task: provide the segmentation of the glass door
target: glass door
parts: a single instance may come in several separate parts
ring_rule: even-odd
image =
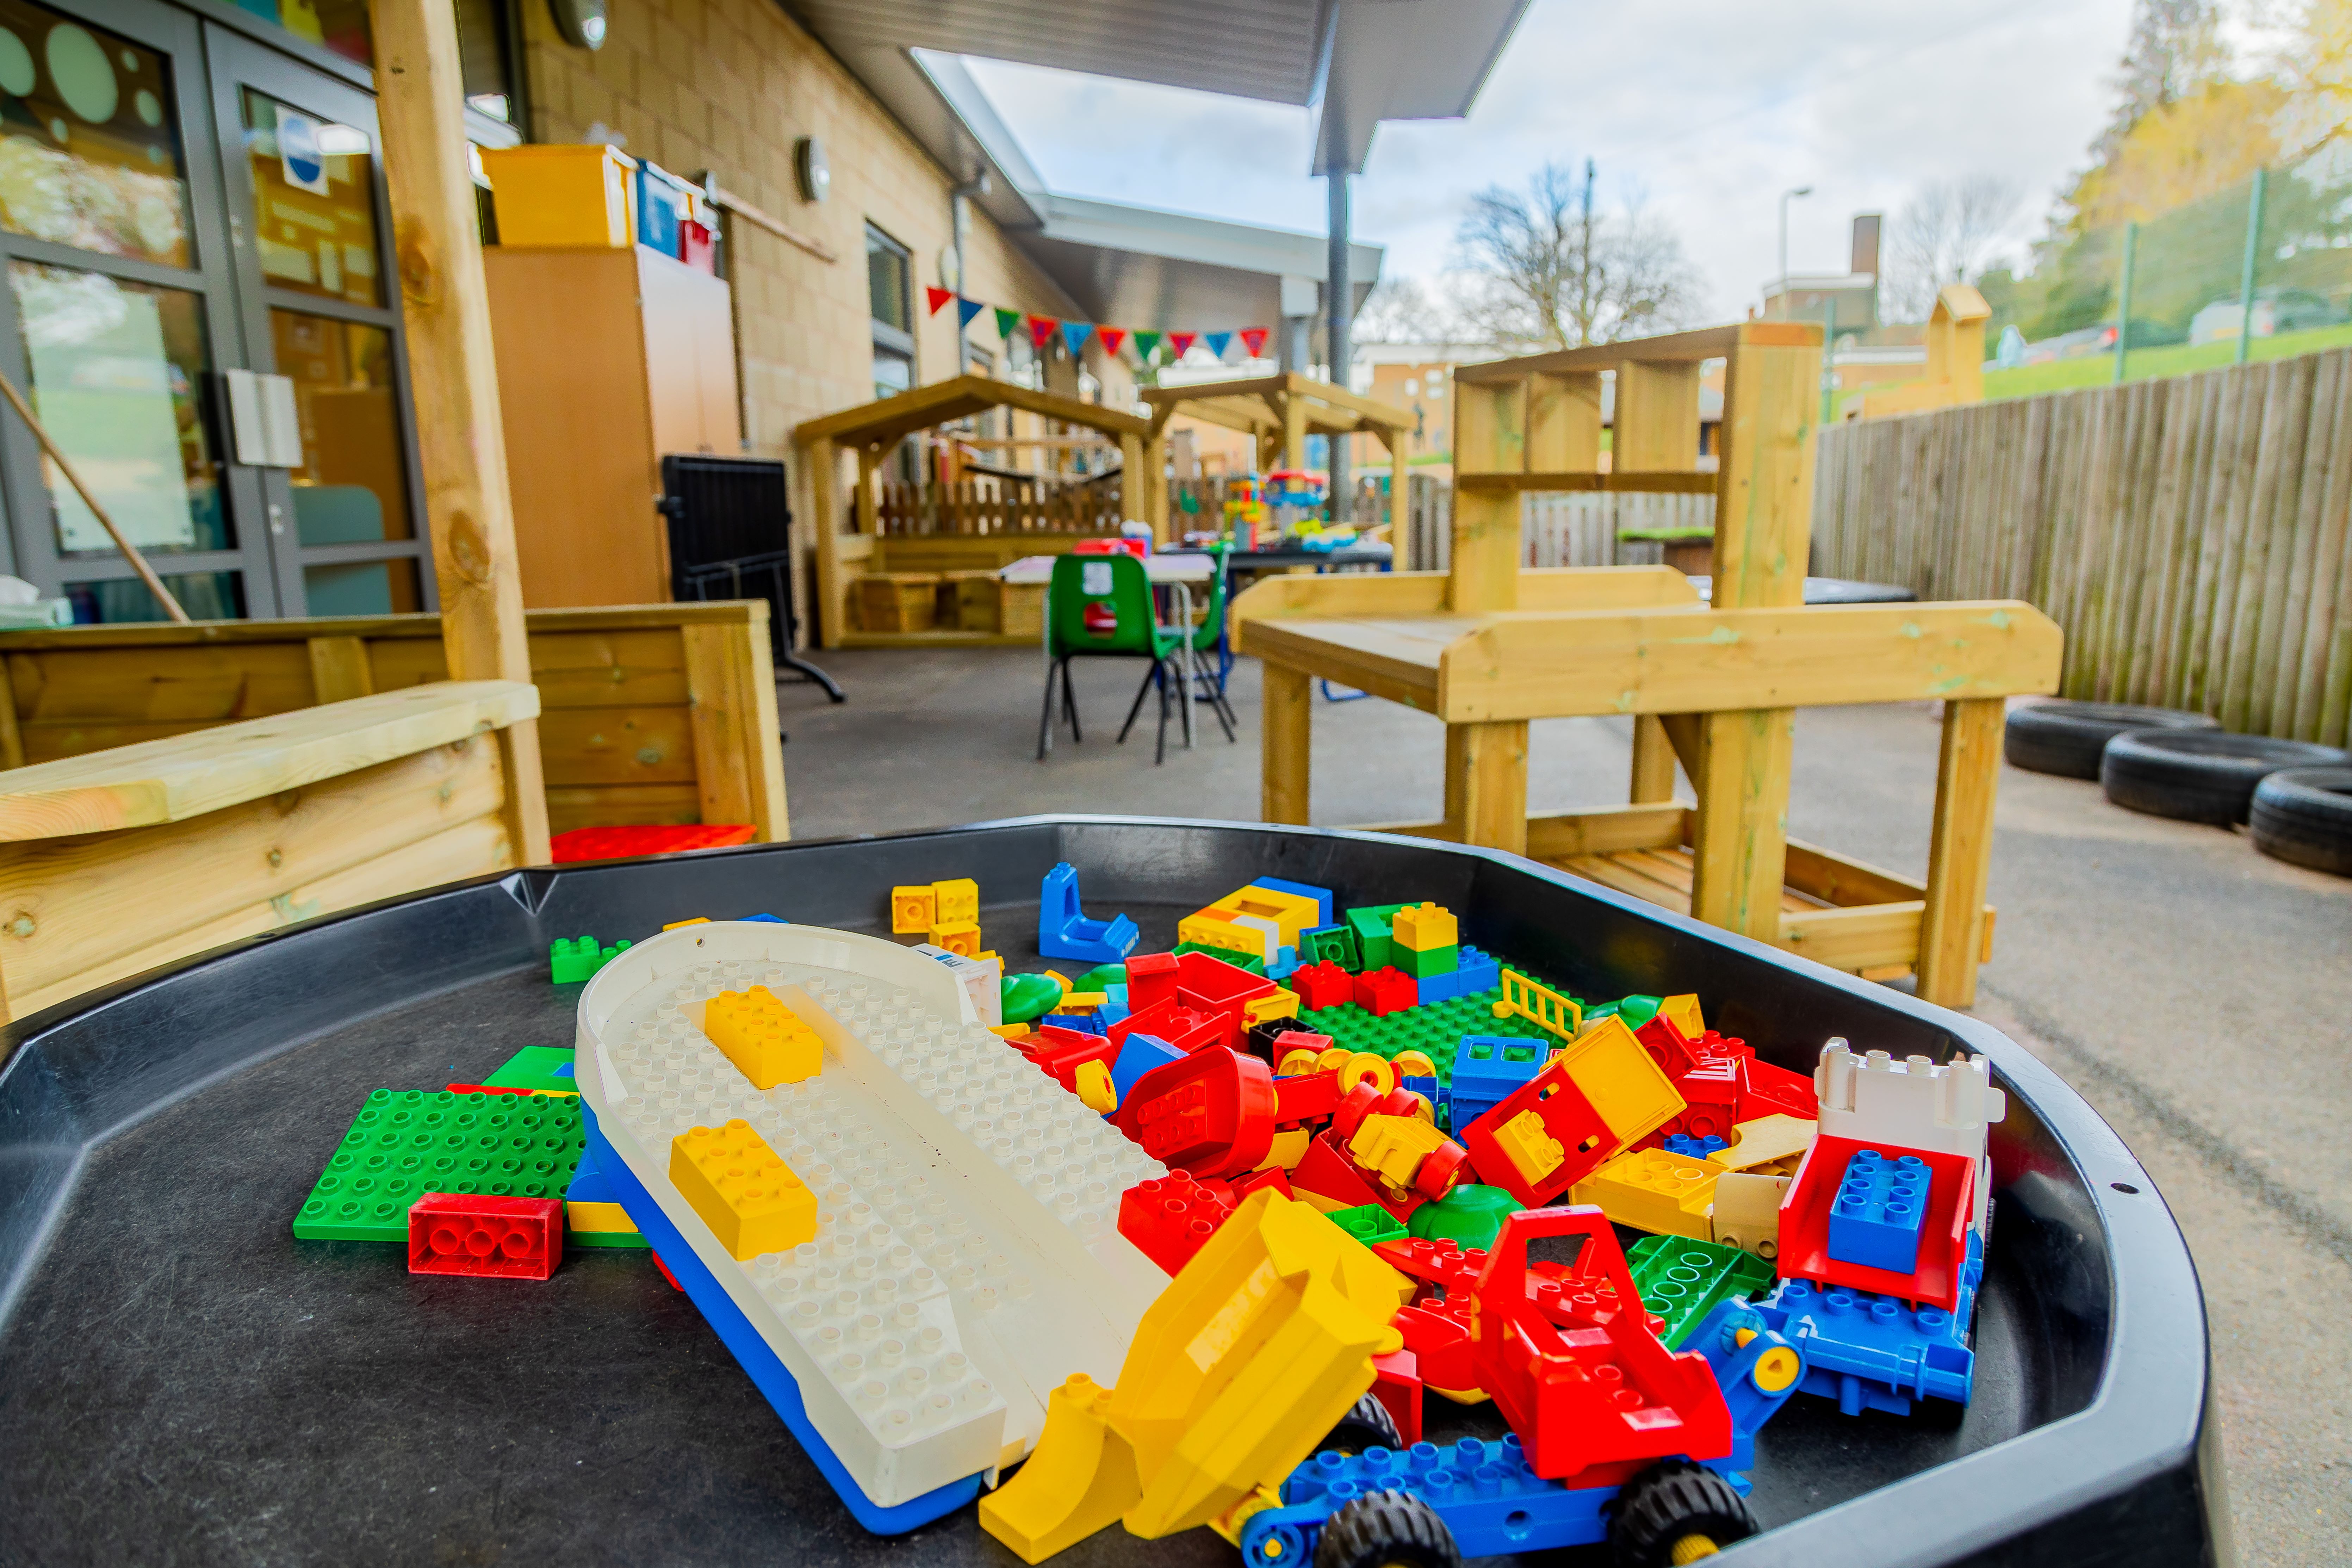
[[[207,23],[215,118],[236,269],[246,363],[292,378],[301,436],[302,466],[258,470],[282,615],[373,615],[435,608],[428,545],[419,523],[422,487],[405,409],[406,371],[374,103],[368,96],[236,34]]]
[[[198,619],[283,613],[258,471],[230,463],[216,370],[249,364],[223,185],[214,147],[201,25],[183,12],[142,0],[75,0],[72,15],[32,0],[0,0],[0,265],[6,272],[5,309],[0,309],[0,362],[116,523]],[[96,518],[14,413],[0,413],[0,482],[13,525],[0,540],[1,567],[74,601],[78,620],[159,620],[163,613],[114,548]]]

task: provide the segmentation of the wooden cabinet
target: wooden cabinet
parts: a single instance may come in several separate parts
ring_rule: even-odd
[[[660,495],[660,458],[667,453],[740,454],[741,431],[730,289],[726,282],[642,247],[630,249],[492,247],[485,251],[523,597],[529,608],[659,603],[670,598],[666,524],[654,507]]]

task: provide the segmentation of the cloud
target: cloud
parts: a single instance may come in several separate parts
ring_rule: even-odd
[[[2127,31],[2131,0],[1958,0],[1934,6],[1886,6],[1882,0],[1791,0],[1769,7],[1712,0],[1650,0],[1632,7],[1583,0],[1537,0],[1466,121],[1385,123],[1354,195],[1357,237],[1388,246],[1387,271],[1432,278],[1450,266],[1454,228],[1468,195],[1490,183],[1518,184],[1547,159],[1596,159],[1610,200],[1640,190],[1651,215],[1678,232],[1719,317],[1736,315],[1777,271],[1779,193],[1810,184],[1814,195],[1790,203],[1791,269],[1843,269],[1853,214],[1895,210],[1927,181],[1984,173],[2007,178],[2024,195],[2016,239],[2021,243],[2084,155],[2111,103],[2111,79]],[[1319,232],[1325,226],[1324,183],[1306,174],[1312,120],[1299,108],[991,61],[972,61],[975,75],[1051,186],[1061,191]]]

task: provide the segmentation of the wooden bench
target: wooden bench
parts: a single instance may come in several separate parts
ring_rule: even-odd
[[[523,837],[495,733],[540,714],[538,689],[518,681],[434,683],[69,756],[0,773],[0,1018],[19,1017],[98,987],[293,921],[516,866]]]
[[[605,824],[752,823],[758,842],[789,837],[766,603],[727,602],[528,612],[530,669],[540,691],[539,739],[551,830]],[[83,626],[0,635],[0,766],[21,767],[448,679],[439,616],[419,614],[380,617]]]

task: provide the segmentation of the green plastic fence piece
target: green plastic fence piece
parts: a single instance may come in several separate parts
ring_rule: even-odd
[[[1367,1246],[1387,1241],[1403,1239],[1409,1235],[1406,1226],[1398,1222],[1391,1212],[1378,1205],[1365,1205],[1330,1212],[1327,1216],[1349,1234]]]
[[[1417,1238],[1451,1240],[1463,1248],[1491,1249],[1505,1220],[1524,1207],[1507,1189],[1485,1185],[1463,1184],[1444,1199],[1415,1208],[1407,1225],[1411,1235]]]
[[[570,1073],[557,1074],[556,1068],[569,1068],[574,1061],[574,1049],[567,1047],[525,1047],[482,1081],[485,1087],[526,1089],[577,1092],[579,1087],[576,1078]]]
[[[406,1242],[408,1209],[426,1192],[563,1199],[584,1147],[584,1128],[577,1100],[568,1098],[378,1089],[371,1093],[293,1221],[297,1238]]]
[[[1669,1349],[1677,1349],[1717,1304],[1730,1298],[1748,1298],[1770,1287],[1776,1276],[1771,1265],[1738,1248],[1659,1234],[1640,1238],[1627,1253],[1631,1273],[1646,1310],[1664,1321],[1660,1338]]]

